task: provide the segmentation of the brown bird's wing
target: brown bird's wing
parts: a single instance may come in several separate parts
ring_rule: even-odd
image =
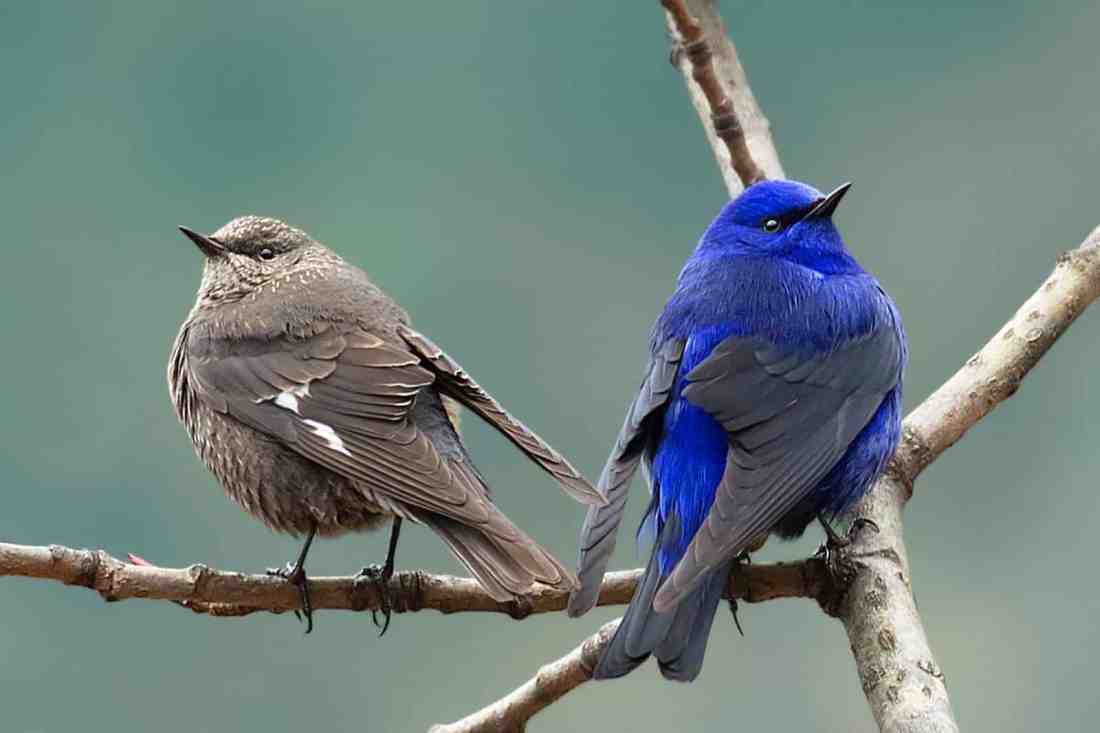
[[[566,589],[576,584],[569,572],[518,528],[490,502],[487,489],[469,460],[445,414],[439,397],[432,388],[434,377],[417,355],[358,328],[325,323],[311,338],[238,341],[190,339],[188,362],[198,394],[209,406],[283,442],[288,448],[326,468],[354,480],[383,509],[432,526],[493,595],[502,601],[529,591],[532,581]]]
[[[534,462],[551,475],[567,494],[583,504],[600,505],[606,504],[606,499],[558,452],[508,412],[464,371],[461,366],[424,335],[406,326],[400,326],[399,332],[411,349],[423,359],[422,365],[435,375],[437,389],[473,411],[507,438]]]
[[[654,609],[661,613],[675,606],[710,572],[766,533],[827,474],[874,415],[891,389],[897,384],[904,358],[902,345],[894,329],[885,325],[830,352],[807,354],[784,349],[757,338],[732,336],[719,344],[707,358],[687,374],[683,397],[710,413],[728,431],[730,444],[726,468],[709,512],[686,551],[654,598]]]

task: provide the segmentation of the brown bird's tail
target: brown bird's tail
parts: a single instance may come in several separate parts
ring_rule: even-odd
[[[518,528],[500,511],[492,507],[490,521],[484,525],[472,526],[439,514],[422,515],[421,520],[435,531],[492,597],[499,601],[508,601],[530,593],[535,582],[569,592],[576,586],[576,579],[563,565],[533,539]]]
[[[472,463],[438,394],[427,391],[419,396],[414,409],[418,425],[426,434],[446,467],[445,472],[453,483],[447,501],[438,502],[432,507],[421,507],[415,517],[433,529],[495,600],[508,601],[530,593],[535,582],[564,591],[571,591],[578,585],[575,576],[532,538],[521,530],[493,504],[488,487]]]

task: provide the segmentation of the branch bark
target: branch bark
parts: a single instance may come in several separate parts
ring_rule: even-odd
[[[673,4],[682,6],[702,32],[702,37],[709,52],[709,63],[720,89],[732,104],[732,111],[753,164],[765,178],[780,179],[785,176],[771,133],[771,126],[754,96],[734,45],[729,37],[714,0],[675,0]],[[662,0],[672,41],[670,61],[680,70],[694,106],[703,126],[731,199],[753,181],[753,174],[741,174],[734,163],[735,158],[726,142],[718,134],[712,121],[718,108],[696,78],[695,66],[687,49],[687,33],[681,30],[680,13],[669,9],[670,0]]]
[[[429,733],[522,733],[531,717],[569,692],[590,679],[603,650],[610,641],[621,620],[616,619],[607,623],[565,656],[541,667],[534,677],[500,700],[457,722],[432,726]]]
[[[175,602],[197,613],[220,617],[240,617],[260,612],[283,613],[300,608],[298,590],[282,579],[266,575],[220,571],[200,564],[178,569],[157,567],[132,556],[128,563],[100,550],[86,550],[57,546],[29,546],[0,543],[0,575],[49,579],[93,589],[109,602],[135,598]],[[387,587],[392,612],[401,613],[432,610],[447,614],[462,612],[502,613],[516,619],[565,610],[568,593],[540,585],[522,601],[502,602],[494,599],[473,579],[417,571],[396,572]],[[727,596],[752,603],[788,597],[815,597],[828,579],[821,561],[812,559],[803,562],[743,566],[731,575]],[[360,576],[309,578],[314,610],[380,611],[383,604],[376,584]],[[641,569],[608,573],[603,582],[598,605],[625,605],[632,597]]]

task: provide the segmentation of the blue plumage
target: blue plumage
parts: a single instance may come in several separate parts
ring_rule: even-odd
[[[679,276],[677,287],[653,328],[651,365],[599,483],[609,505],[591,509],[581,534],[580,588],[571,599],[569,612],[577,616],[591,607],[613,546],[630,479],[641,459],[649,465],[654,496],[647,521],[656,537],[651,561],[620,628],[596,670],[597,677],[621,676],[655,653],[666,677],[688,681],[697,675],[725,576],[734,557],[769,533],[795,538],[817,517],[835,517],[851,506],[882,472],[900,436],[901,379],[907,352],[900,317],[891,299],[845,248],[831,217],[847,185],[827,196],[802,183],[769,180],[753,186],[725,207],[706,231]]]

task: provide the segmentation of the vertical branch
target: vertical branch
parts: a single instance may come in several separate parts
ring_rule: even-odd
[[[846,583],[846,589],[831,609],[828,600],[822,604],[826,612],[839,617],[847,633],[862,688],[880,731],[892,733],[957,733],[959,729],[954,719],[942,672],[935,660],[918,611],[912,590],[910,568],[903,536],[902,511],[906,491],[902,482],[891,477],[880,480],[854,510],[854,515],[872,520],[880,530],[866,526],[855,535],[837,570]]]
[[[734,198],[745,186],[763,179],[785,177],[770,131],[770,124],[753,95],[745,73],[713,0],[662,0],[673,45],[669,59],[682,73],[694,106],[702,122],[730,196]]]

